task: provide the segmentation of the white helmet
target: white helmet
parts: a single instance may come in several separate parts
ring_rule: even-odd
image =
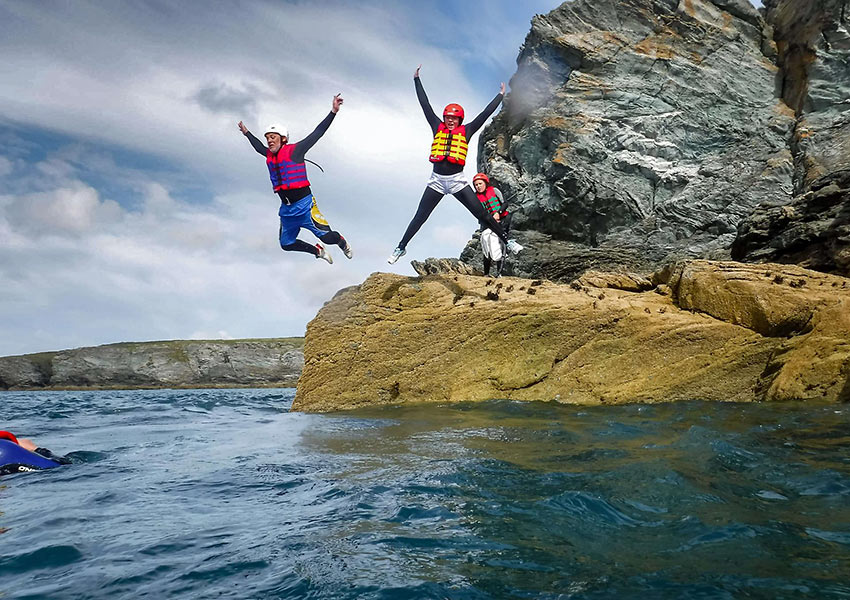
[[[272,123],[266,127],[264,134],[272,133],[276,133],[288,139],[289,136],[288,129],[285,125],[278,123]]]

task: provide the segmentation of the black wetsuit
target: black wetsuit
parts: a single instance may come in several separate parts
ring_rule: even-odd
[[[337,114],[331,111],[319,125],[304,139],[294,144],[295,148],[292,153],[291,160],[296,163],[304,162],[306,153],[325,133]],[[313,193],[309,185],[301,188],[282,190],[275,192],[284,204],[292,204]],[[318,249],[313,245],[301,240],[296,241],[281,248],[287,251],[299,251],[318,255]],[[348,244],[338,232],[331,230],[318,238],[327,244],[335,244],[344,249]],[[268,148],[255,136],[248,131],[245,135],[255,150],[265,158],[268,154]]]
[[[402,250],[425,222],[444,195],[430,187],[426,187],[416,212],[398,246]],[[507,245],[508,239],[502,228],[482,206],[471,187],[467,185],[457,193],[453,194],[461,203],[483,226],[492,229]],[[504,97],[500,92],[479,115],[469,122],[464,124],[467,142],[483,125],[498,107]],[[426,118],[432,130],[432,134],[436,135],[439,126],[442,121],[436,114],[430,104],[419,77],[414,77],[417,96]],[[433,163],[433,171],[438,175],[454,175],[463,172],[464,165],[443,160]]]
[[[48,449],[39,447],[34,450],[33,452],[43,457],[53,461],[61,465],[71,464],[72,461],[65,456],[57,455]],[[15,463],[0,466],[0,476],[5,475],[13,474],[21,472],[27,472],[33,470],[25,465],[22,465]]]

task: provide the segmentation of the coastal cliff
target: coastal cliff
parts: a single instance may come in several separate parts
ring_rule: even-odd
[[[535,18],[520,53],[503,110],[480,136],[479,166],[511,201],[515,236],[528,250],[507,263],[506,274],[568,282],[589,269],[653,270],[676,260],[699,258],[799,264],[822,271],[850,276],[850,80],[847,0],[767,0],[761,13],[747,0],[574,0]],[[477,240],[473,239],[460,257],[469,264],[481,264]]]
[[[794,160],[794,188],[791,197],[776,199],[760,206],[741,223],[731,256],[738,260],[787,262],[829,272],[850,274],[850,66],[850,34],[848,30],[850,3],[845,0],[809,0],[805,2],[785,0],[765,0],[766,18],[772,23],[778,52],[777,62],[782,76],[779,89],[783,100],[797,115],[790,147]]]
[[[304,367],[292,409],[323,412],[379,404],[470,401],[491,399],[548,400],[576,404],[609,404],[695,399],[729,401],[824,399],[850,401],[850,279],[786,265],[747,265],[730,262],[690,261],[654,273],[651,277],[622,273],[589,273],[569,285],[513,278],[494,279],[460,274],[412,278],[376,272],[361,285],[340,291],[307,327]]]
[[[596,404],[694,399],[726,401],[791,400],[850,401],[850,117],[850,0],[766,0],[760,12],[747,0],[572,0],[532,20],[503,109],[481,135],[478,166],[510,201],[514,236],[526,249],[505,261],[504,279],[480,278],[481,253],[476,233],[458,258],[435,258],[413,263],[419,279],[374,273],[362,285],[339,292],[307,327],[304,367],[293,409],[326,412],[368,405],[510,399]]]
[[[505,262],[505,280],[476,277],[482,256],[475,236],[457,259],[432,259],[415,265],[419,279],[374,273],[362,285],[340,291],[309,324],[303,357],[299,347],[276,347],[267,340],[228,342],[181,342],[179,346],[120,345],[0,359],[0,387],[114,387],[252,385],[293,385],[304,360],[294,409],[320,411],[419,401],[442,402],[502,398],[594,404],[700,398],[714,400],[850,399],[850,309],[847,298],[850,263],[850,0],[765,0],[761,12],[747,0],[573,0],[533,19],[502,111],[481,134],[478,165],[511,202],[513,233],[526,249]]]
[[[200,340],[123,343],[61,351],[0,358],[0,389],[70,389],[261,386],[295,387],[303,365],[303,338],[272,338],[252,340]]]

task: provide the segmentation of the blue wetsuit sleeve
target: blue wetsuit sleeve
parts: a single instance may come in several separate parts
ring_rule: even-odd
[[[436,114],[430,104],[419,77],[414,77],[414,80],[417,97],[424,114],[432,130],[432,134],[436,134],[439,125],[442,121]]]
[[[257,138],[250,132],[249,132],[244,135],[248,139],[252,146],[257,152],[265,157],[268,151],[267,147]]]
[[[303,162],[307,151],[322,137],[329,127],[336,115],[332,110],[319,125],[306,137],[302,140],[296,143],[291,157],[294,162],[298,163]]]
[[[467,124],[466,127],[467,140],[471,138],[483,125],[486,120],[494,113],[503,99],[503,95],[499,93],[478,116]]]

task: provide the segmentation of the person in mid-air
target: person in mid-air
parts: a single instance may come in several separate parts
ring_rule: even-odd
[[[304,139],[293,144],[288,143],[289,133],[285,126],[278,124],[269,125],[264,133],[268,148],[246,128],[241,120],[238,124],[240,131],[247,137],[254,149],[265,157],[274,191],[281,199],[279,214],[280,220],[279,239],[281,248],[285,251],[305,252],[332,264],[334,260],[322,244],[311,244],[296,238],[302,228],[309,230],[326,245],[338,245],[347,258],[353,258],[351,246],[339,232],[332,230],[319,210],[306,173],[305,154],[326,132],[343,102],[338,93],[333,99],[331,111],[323,121]]]
[[[473,178],[473,185],[478,199],[484,208],[495,220],[501,224],[506,234],[509,232],[509,213],[502,192],[490,184],[489,177],[483,173],[478,173]],[[505,254],[505,249],[501,240],[491,229],[482,226],[480,240],[483,257],[483,270],[485,276],[489,276],[491,266],[495,266],[495,276],[500,278]]]
[[[428,218],[443,196],[447,194],[453,195],[486,227],[492,230],[506,245],[510,251],[517,252],[523,248],[513,240],[508,240],[501,226],[486,212],[470,187],[463,172],[467,154],[469,140],[482,126],[498,107],[504,97],[505,85],[501,84],[500,92],[479,115],[464,125],[464,110],[459,104],[450,104],[445,107],[442,121],[435,113],[429,102],[419,77],[420,65],[416,70],[414,76],[415,89],[421,106],[434,135],[429,159],[433,164],[433,171],[420,201],[417,211],[398,245],[388,259],[389,264],[393,264],[406,253],[406,246]]]

